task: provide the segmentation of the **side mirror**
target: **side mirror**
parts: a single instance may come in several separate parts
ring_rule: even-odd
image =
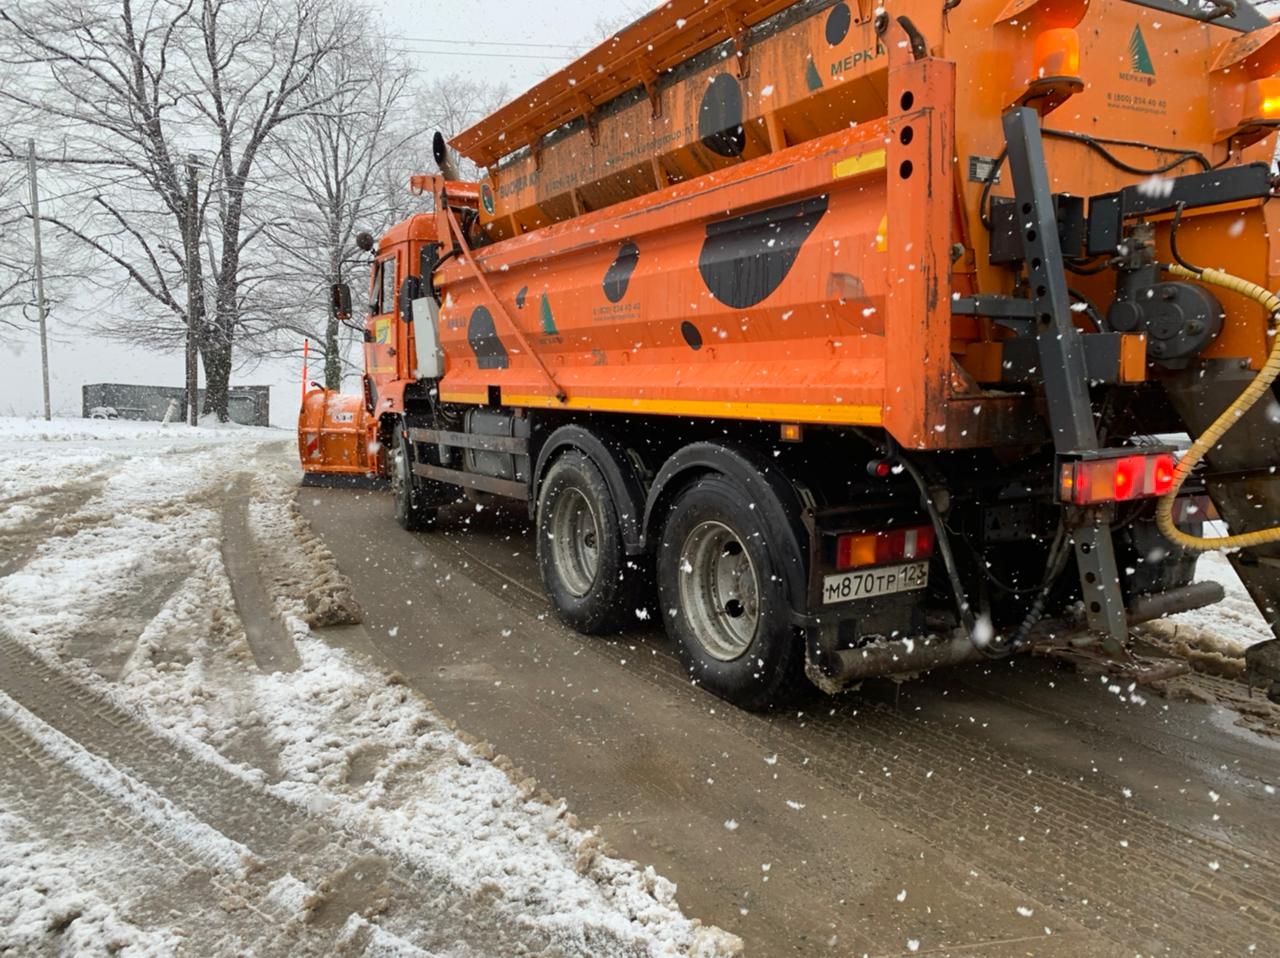
[[[399,301],[401,320],[407,324],[413,322],[414,317],[412,303],[422,295],[421,291],[422,285],[420,279],[415,276],[409,276],[404,281],[401,287]]]
[[[347,283],[336,283],[331,288],[331,303],[334,314],[340,319],[346,319],[350,317],[352,312],[352,305],[350,289]]]
[[[355,238],[355,243],[358,248],[365,252],[370,252],[374,249],[375,243],[373,235],[366,231],[360,231]]]

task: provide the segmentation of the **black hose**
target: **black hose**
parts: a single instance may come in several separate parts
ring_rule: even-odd
[[[1069,259],[1064,259],[1064,264],[1067,270],[1077,275],[1085,276],[1096,275],[1111,267],[1110,259],[1104,256],[1100,262],[1089,265],[1085,262]]]
[[[1098,331],[1104,331],[1105,327],[1103,317],[1098,309],[1089,298],[1079,291],[1068,286],[1068,292],[1070,296],[1085,305],[1085,311],[1093,322]]]
[[[1082,143],[1097,152],[1109,163],[1123,172],[1139,176],[1153,176],[1168,172],[1187,161],[1194,161],[1207,171],[1213,169],[1210,161],[1199,151],[1172,151],[1137,141],[1095,137],[1091,135],[1047,128],[1042,128],[1042,135]],[[1125,162],[1106,149],[1105,145],[1130,147],[1163,152],[1174,152],[1175,156],[1166,163],[1150,168],[1141,168]],[[1007,146],[998,156],[984,181],[979,203],[980,221],[989,231],[992,227],[988,206],[991,188],[1008,153]]]
[[[1212,168],[1209,160],[1201,152],[1190,150],[1171,150],[1138,141],[1105,138],[1069,131],[1045,128],[1041,131],[1044,136],[1084,143],[1117,168],[1133,175],[1151,176],[1167,172],[1190,160],[1197,162],[1206,172]],[[1105,148],[1104,144],[1112,146],[1123,146],[1175,154],[1174,158],[1166,163],[1148,169],[1135,166],[1120,159]]]
[[[899,453],[894,457],[903,465],[904,469],[917,485],[935,532],[935,537],[953,595],[961,622],[970,638],[974,637],[976,625],[972,610],[959,575],[951,545],[948,531],[923,475],[914,464]]]
[[[1071,551],[1064,527],[1060,524],[1046,561],[1045,576],[1040,590],[1024,618],[1009,640],[997,643],[993,642],[979,647],[984,654],[993,658],[1005,657],[1017,651],[1026,644],[1032,629],[1041,619],[1051,591],[1065,567]]]
[[[1203,268],[1195,266],[1184,259],[1180,254],[1177,243],[1178,228],[1186,205],[1185,201],[1179,201],[1176,206],[1176,210],[1172,220],[1170,232],[1170,252],[1177,263],[1187,270],[1197,274],[1203,274]]]
[[[989,230],[993,229],[988,206],[990,192],[1002,166],[1007,158],[1008,150],[1007,145],[1000,153],[993,162],[990,170],[984,179],[979,204],[979,214],[982,225]]]

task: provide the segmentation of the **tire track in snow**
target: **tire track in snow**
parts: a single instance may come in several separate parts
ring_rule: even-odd
[[[182,903],[206,920],[184,922],[184,943],[194,951],[209,954],[253,946],[265,955],[323,955],[319,940],[307,948],[307,928],[285,929],[292,915],[266,901],[266,890],[246,885],[248,868],[254,864],[246,850],[172,804],[150,788],[82,748],[5,696],[0,699],[0,735],[10,773],[0,779],[0,806],[20,816],[49,846],[77,849],[76,888],[100,892],[102,899],[121,904],[139,930],[164,932],[172,902],[163,901],[167,890],[209,886],[221,899],[215,902],[204,896]],[[66,924],[78,919],[74,909],[59,919]]]
[[[246,846],[262,863],[259,881],[277,881],[290,874],[323,895],[312,912],[341,925],[352,912],[395,919],[396,926],[415,929],[414,946],[459,955],[491,956],[536,953],[550,944],[536,928],[518,927],[484,899],[470,896],[443,878],[394,860],[363,836],[350,833],[320,810],[314,815],[223,766],[190,751],[183,742],[158,734],[141,720],[31,652],[0,629],[0,688],[38,719],[152,789],[227,838]],[[631,950],[602,942],[600,954],[629,955]],[[341,902],[341,913],[324,914],[325,901]]]
[[[300,664],[300,658],[288,632],[274,611],[273,604],[264,587],[264,577],[254,557],[254,547],[249,518],[250,476],[241,472],[228,494],[223,507],[222,554],[238,613],[249,647],[260,670],[267,674],[278,671],[296,671]]]
[[[73,513],[99,494],[105,481],[105,474],[98,474],[81,481],[52,490],[45,490],[26,496],[13,497],[0,504],[0,514],[11,509],[30,508],[32,515],[0,526],[0,579],[20,571],[34,556],[45,540],[57,535],[57,518]]]

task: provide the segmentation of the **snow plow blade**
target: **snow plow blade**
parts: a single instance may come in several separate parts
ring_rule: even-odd
[[[362,396],[337,393],[314,385],[305,395],[300,413],[298,433],[299,452],[305,483],[312,484],[331,482],[350,483],[376,479],[382,472],[381,450],[376,440],[376,420],[368,414]]]

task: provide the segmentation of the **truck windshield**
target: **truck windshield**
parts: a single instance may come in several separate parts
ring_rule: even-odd
[[[1269,25],[1270,21],[1246,0],[1162,0],[1128,0],[1128,2],[1176,15],[1194,19],[1246,33]]]

